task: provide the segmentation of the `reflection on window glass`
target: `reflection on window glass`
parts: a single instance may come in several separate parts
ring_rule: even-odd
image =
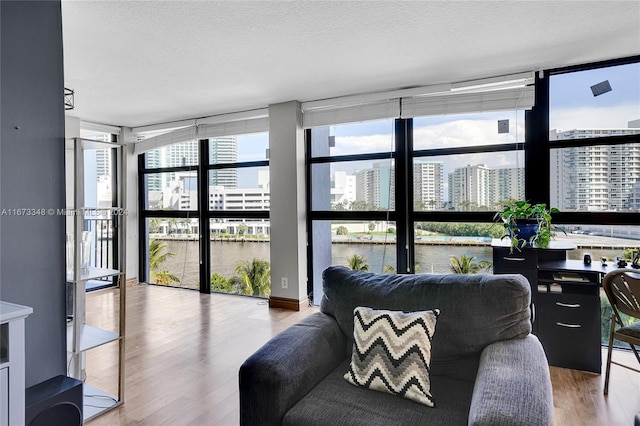
[[[146,168],[161,168],[172,167],[191,166],[198,165],[198,140],[193,140],[174,144],[148,151],[145,155],[145,164]]]
[[[219,164],[258,161],[268,160],[269,137],[269,133],[252,134],[223,137],[209,138],[209,164]]]
[[[524,198],[524,176],[523,151],[507,151],[483,154],[469,154],[418,158],[414,160],[413,170],[414,198],[414,210],[419,211],[447,210],[462,211],[487,211],[500,210],[506,201]]]
[[[144,174],[146,193],[146,208],[149,210],[176,210],[180,211],[197,210],[197,185],[198,181],[197,172],[193,171],[186,171],[182,172],[156,173]]]
[[[550,153],[551,187],[551,205],[565,211],[606,211],[635,212],[640,211],[640,144],[629,144],[575,147],[558,149],[552,149]]]
[[[508,111],[453,115],[414,118],[413,146],[415,150],[437,149],[459,147],[468,147],[519,142],[524,142],[524,110]]]
[[[395,150],[394,139],[394,120],[381,120],[318,128],[314,128],[312,137],[311,156],[316,157],[361,154],[384,152],[391,152]]]
[[[197,289],[199,277],[199,229],[197,219],[179,218],[148,218],[147,222],[148,236],[147,244],[148,250],[147,257],[148,275],[148,282],[154,284],[183,287]]]
[[[312,164],[312,210],[339,210],[362,211],[393,210],[395,205],[394,189],[395,185],[395,173],[394,162],[390,160],[372,160],[368,161],[341,162]]]
[[[270,233],[270,223],[268,219],[218,219],[210,219],[211,235],[210,239],[211,259],[211,291],[265,297],[270,295],[271,287],[269,237]]]
[[[640,63],[629,64],[550,76],[550,140],[561,140],[611,136],[640,133]]]

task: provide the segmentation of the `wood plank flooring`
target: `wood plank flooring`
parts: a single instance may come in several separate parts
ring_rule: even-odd
[[[317,312],[317,308],[306,308],[299,312],[268,308],[266,300],[237,296],[216,294],[204,295],[192,290],[136,285],[127,289],[126,359],[125,364],[125,404],[88,422],[89,426],[143,425],[160,426],[238,425],[238,370],[243,361],[271,337],[310,314]],[[640,374],[613,365],[609,396],[602,395],[604,376],[551,366],[551,374],[554,390],[555,426],[594,426],[633,425],[634,414],[640,411]],[[87,352],[87,383],[114,393],[117,389],[116,366],[117,343]],[[118,303],[117,293],[108,289],[89,293],[87,297],[87,324],[114,329]],[[618,360],[636,361],[630,353],[614,353]]]

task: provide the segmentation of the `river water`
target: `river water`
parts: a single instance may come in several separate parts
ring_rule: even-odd
[[[216,241],[211,243],[211,271],[228,278],[234,275],[234,271],[239,262],[254,259],[270,261],[270,246],[268,242],[236,242]],[[492,262],[492,251],[490,245],[480,246],[440,245],[416,244],[416,263],[421,273],[449,273],[450,256],[454,255],[458,257],[462,254],[476,257],[475,262],[486,260]],[[198,267],[199,263],[198,246],[197,241],[177,241],[165,240],[166,246],[165,251],[175,254],[161,265],[161,269],[166,270],[180,278],[180,286],[198,288]],[[384,271],[384,265],[396,265],[395,244],[379,244],[359,243],[345,244],[332,244],[332,264],[347,266],[347,258],[357,254],[364,257],[372,272],[380,273]],[[623,253],[612,250],[591,250],[590,251],[594,260],[604,256],[615,258]],[[580,259],[584,250],[577,249],[568,252],[568,257],[572,259]]]

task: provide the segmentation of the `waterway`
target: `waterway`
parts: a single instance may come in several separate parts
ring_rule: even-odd
[[[448,245],[441,242],[438,244],[416,244],[416,264],[419,273],[449,273],[450,256],[475,256],[476,263],[485,260],[492,262],[492,251],[490,245],[466,245],[462,244]],[[211,271],[228,278],[234,275],[234,271],[239,262],[254,259],[270,261],[270,246],[268,242],[241,242],[211,241]],[[347,266],[347,258],[357,254],[364,257],[372,272],[382,273],[386,264],[396,266],[395,244],[379,244],[363,242],[332,243],[332,264]],[[180,278],[180,286],[198,288],[199,249],[196,241],[179,241],[165,240],[167,252],[175,254],[160,266],[165,270]],[[597,249],[593,248],[583,249],[579,248],[568,252],[569,259],[581,259],[584,252],[588,250],[594,260],[604,256],[612,259],[623,254],[621,249]]]

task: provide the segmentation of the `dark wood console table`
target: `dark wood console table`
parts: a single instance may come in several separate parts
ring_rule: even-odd
[[[542,343],[550,365],[587,371],[601,373],[601,329],[600,296],[602,277],[608,272],[618,267],[611,261],[603,268],[599,259],[593,259],[589,266],[578,260],[567,260],[567,251],[577,248],[573,243],[552,241],[546,249],[528,248],[511,251],[507,240],[494,240],[492,244],[493,252],[493,266],[495,274],[512,273],[520,273],[528,279],[531,285],[533,310],[534,314],[532,328]]]

